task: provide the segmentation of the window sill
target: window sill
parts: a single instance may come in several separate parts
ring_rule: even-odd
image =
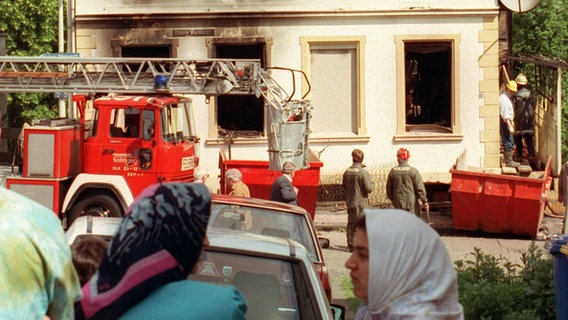
[[[233,138],[232,144],[235,145],[258,144],[267,144],[267,138],[265,137],[258,137],[250,138],[236,137],[238,138]],[[226,145],[227,141],[221,138],[209,138],[205,140],[205,144],[208,145]]]
[[[431,124],[418,124],[414,125],[405,125],[406,132],[404,133],[395,135],[393,139],[395,143],[396,142],[405,142],[428,141],[459,141],[463,140],[463,134],[456,134],[452,132],[452,129],[443,126]]]
[[[361,135],[345,136],[315,136],[311,135],[309,139],[310,143],[348,143],[352,142],[363,143],[368,143],[370,140],[370,136],[365,135],[365,136]]]
[[[370,140],[370,136],[332,136],[324,137],[320,136],[318,137],[310,136],[309,141],[311,143],[348,143],[352,142],[361,143],[368,143]],[[244,138],[240,137],[234,139],[232,144],[238,145],[255,144],[267,144],[267,137]],[[226,145],[227,143],[224,139],[218,138],[209,138],[205,140],[205,145]]]
[[[463,134],[447,134],[435,132],[407,132],[406,134],[396,135],[392,138],[394,142],[412,142],[433,141],[463,141]]]

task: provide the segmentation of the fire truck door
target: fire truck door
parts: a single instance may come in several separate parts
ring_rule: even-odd
[[[110,124],[111,148],[108,148],[103,158],[105,171],[110,174],[115,174],[122,175],[128,183],[133,194],[138,194],[146,186],[152,183],[156,182],[157,169],[152,160],[155,146],[154,131],[155,119],[153,110],[144,110],[129,108],[127,109],[115,109]]]

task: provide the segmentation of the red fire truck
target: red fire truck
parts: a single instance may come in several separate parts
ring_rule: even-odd
[[[0,92],[47,92],[72,94],[72,110],[76,110],[78,116],[61,119],[39,120],[23,128],[21,175],[6,177],[6,187],[27,196],[52,209],[68,225],[80,215],[111,216],[122,216],[128,206],[145,187],[156,182],[193,180],[193,170],[199,163],[199,139],[196,133],[190,95],[214,96],[232,94],[263,96],[268,109],[268,148],[271,168],[280,168],[283,162],[292,161],[300,168],[307,167],[310,102],[306,100],[294,100],[271,78],[269,70],[261,69],[259,60],[237,60],[215,59],[204,60],[121,58],[0,57]]]

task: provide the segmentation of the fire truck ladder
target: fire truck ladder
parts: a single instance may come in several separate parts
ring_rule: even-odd
[[[295,90],[290,95],[273,79],[268,71],[262,69],[259,60],[232,59],[211,59],[195,60],[175,58],[92,58],[70,57],[19,57],[1,56],[0,61],[0,92],[64,92],[78,94],[106,94],[110,93],[127,94],[200,94],[208,96],[229,95],[250,95],[263,96],[270,111],[268,115],[270,124],[269,140],[270,168],[279,170],[285,161],[293,161],[299,169],[307,167],[310,102],[305,100],[292,100]],[[272,68],[288,70],[293,73],[298,71],[284,68]]]
[[[260,70],[260,62],[256,60],[231,60],[221,59],[199,60],[175,59],[115,58],[64,58],[42,57],[0,57],[0,90],[7,92],[68,92],[84,94],[107,93],[146,94],[156,94],[156,90],[165,90],[171,94],[200,94],[209,95],[234,94],[253,94],[253,86],[257,83]]]

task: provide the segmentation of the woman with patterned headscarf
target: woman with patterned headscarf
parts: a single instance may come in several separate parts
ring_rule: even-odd
[[[187,280],[188,276],[198,262],[203,246],[208,244],[206,229],[210,213],[210,196],[204,184],[184,183],[154,184],[141,193],[130,207],[109,245],[107,256],[101,263],[97,272],[83,288],[84,297],[75,307],[77,319],[202,319],[245,319],[246,305],[241,294],[233,287],[227,287]]]
[[[458,301],[458,293],[457,276],[445,245],[435,230],[411,213],[397,209],[364,209],[364,215],[357,221],[353,252],[344,265],[350,270],[354,295],[365,301],[357,311],[355,320],[399,320],[403,319],[460,320],[464,319],[462,306]]]

